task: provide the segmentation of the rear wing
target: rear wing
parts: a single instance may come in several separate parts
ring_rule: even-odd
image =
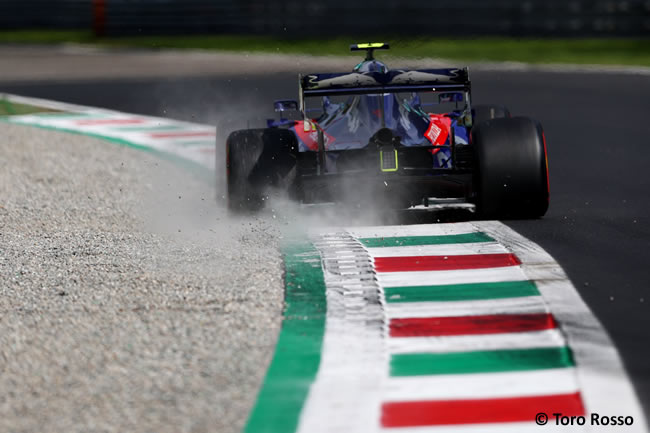
[[[339,73],[299,75],[299,107],[304,117],[304,126],[306,133],[310,127],[305,105],[305,97],[314,96],[368,94],[414,92],[422,91],[435,92],[457,91],[465,93],[465,124],[470,127],[472,121],[471,110],[471,85],[468,68],[455,68],[451,69],[397,70],[392,70],[385,73],[380,72],[362,73]]]
[[[311,74],[300,77],[300,92],[303,97],[320,95],[384,93],[417,91],[428,90],[432,91],[443,90],[469,91],[471,86],[467,68],[455,69],[398,70],[393,70],[386,73],[355,73]]]

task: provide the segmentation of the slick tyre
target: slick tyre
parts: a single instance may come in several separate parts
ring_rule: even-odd
[[[505,106],[492,104],[490,105],[477,105],[472,108],[472,114],[473,118],[472,120],[474,127],[485,121],[494,119],[499,118],[507,118],[511,117],[509,110]]]
[[[270,187],[277,187],[283,185],[282,181],[295,165],[297,148],[295,136],[289,130],[269,129],[253,129],[236,131],[230,134],[227,140],[227,154],[226,159],[227,177],[228,207],[231,211],[240,212],[253,212],[262,209],[266,200],[266,193]]]
[[[545,139],[541,125],[532,119],[522,117],[489,119],[472,129],[472,141],[475,147],[476,157],[475,189],[477,211],[480,217],[494,219],[517,218],[540,218],[547,212],[549,202],[548,174]]]
[[[252,183],[249,178],[263,150],[264,145],[262,139],[263,129],[251,129],[232,132],[226,141],[226,163],[228,206],[229,210],[239,212],[256,211],[262,208],[263,202],[263,188]]]

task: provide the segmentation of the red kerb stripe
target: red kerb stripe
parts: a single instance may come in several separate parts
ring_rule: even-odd
[[[390,321],[389,328],[391,337],[418,337],[491,334],[536,331],[556,328],[556,323],[552,315],[547,313],[536,313],[534,314],[507,314],[452,317],[404,318],[397,318]]]
[[[565,416],[581,416],[586,413],[579,393],[555,395],[507,398],[439,401],[391,402],[382,404],[382,413],[381,422],[383,427],[404,427],[486,423],[519,422],[534,422],[538,413],[543,412],[548,415],[550,423],[554,423],[553,413],[561,413]]]
[[[75,122],[77,125],[82,126],[105,125],[117,125],[134,124],[138,124],[145,123],[145,119],[131,118],[127,118],[125,119],[91,119],[79,120]]]
[[[470,269],[515,266],[522,264],[514,254],[488,254],[466,255],[442,256],[419,256],[397,257],[376,257],[374,263],[376,272],[396,272],[419,271],[430,271],[447,270]]]
[[[209,136],[213,136],[217,134],[213,131],[195,131],[191,132],[175,132],[155,133],[151,133],[150,136],[152,138],[175,138],[190,137]]]

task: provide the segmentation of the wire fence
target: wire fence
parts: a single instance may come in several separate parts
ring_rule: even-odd
[[[372,2],[355,2],[347,0],[280,0],[272,1],[250,0],[0,0],[0,29],[91,29],[100,36],[207,34],[245,34],[268,35],[295,38],[341,35],[362,37],[382,35],[431,36],[441,37],[498,35],[520,37],[593,37],[650,36],[650,0],[458,0],[450,1],[392,0],[376,0]]]

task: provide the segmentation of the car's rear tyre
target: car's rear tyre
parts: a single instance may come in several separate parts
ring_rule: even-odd
[[[541,124],[531,119],[522,117],[489,119],[472,129],[472,139],[476,153],[476,163],[475,186],[477,213],[483,218],[538,218],[546,213],[549,203],[548,175],[545,140]]]
[[[491,105],[476,105],[472,107],[472,118],[473,126],[476,126],[485,121],[494,119],[499,118],[507,118],[511,117],[509,110],[505,106],[499,105],[489,104]]]
[[[280,182],[295,165],[295,154],[297,147],[295,136],[291,131],[280,129],[268,128],[266,129],[253,129],[236,131],[230,134],[227,140],[227,154],[226,158],[228,202],[228,208],[232,211],[252,212],[263,208],[268,188],[272,186],[278,186]]]

